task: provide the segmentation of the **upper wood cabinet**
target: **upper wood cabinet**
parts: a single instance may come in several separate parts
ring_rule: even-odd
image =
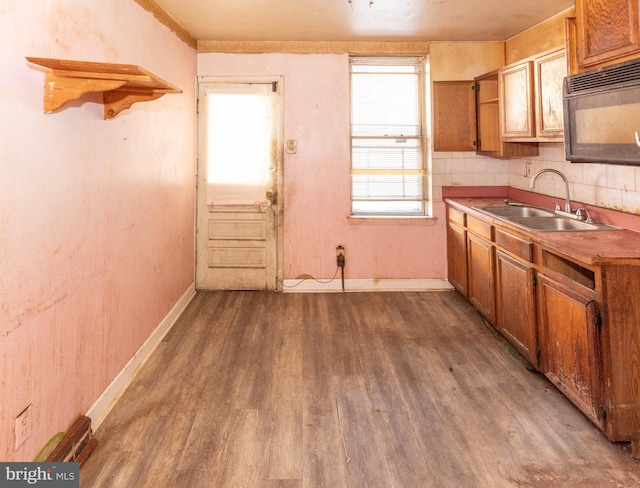
[[[531,157],[539,154],[538,144],[534,142],[506,142],[502,136],[500,121],[499,71],[495,70],[475,78],[476,105],[477,141],[477,153],[484,156],[503,158]]]
[[[468,81],[442,81],[433,83],[433,103],[434,151],[474,151],[485,156],[502,158],[517,157],[529,157],[538,155],[538,147],[536,143],[525,142],[509,143],[503,141],[500,129],[498,93],[498,72],[497,70]]]
[[[474,81],[441,81],[433,83],[434,131],[434,151],[476,151],[476,126]]]
[[[563,81],[567,74],[567,66],[565,49],[558,49],[534,59],[534,69],[536,129],[537,136],[542,139],[561,139],[563,135]]]
[[[497,72],[492,72],[475,79],[477,128],[477,151],[485,155],[500,155],[501,143],[499,120],[498,97],[498,83]]]
[[[509,141],[556,141],[563,138],[563,109],[562,88],[563,80],[567,73],[565,48],[553,50],[506,67],[499,71],[500,103],[500,120],[503,139]]]
[[[531,138],[535,137],[533,73],[533,63],[529,60],[500,70],[500,110],[502,134],[503,138]]]
[[[585,67],[606,62],[621,57],[640,53],[640,21],[639,12],[640,6],[638,0],[576,0],[576,9],[578,48],[578,63],[580,67]]]

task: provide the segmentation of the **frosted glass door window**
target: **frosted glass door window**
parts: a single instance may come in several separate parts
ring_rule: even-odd
[[[275,139],[272,121],[273,100],[271,84],[237,85],[216,85],[207,92],[206,97],[208,119],[207,144],[207,203],[211,205],[251,205],[264,203],[266,193],[272,184],[271,177],[273,173],[272,154]]]

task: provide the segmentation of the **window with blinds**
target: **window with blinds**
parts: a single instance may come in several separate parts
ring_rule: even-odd
[[[425,186],[426,168],[424,153],[425,119],[424,109],[425,103],[424,58],[350,58],[351,84],[351,202],[353,215],[425,215],[427,195]]]

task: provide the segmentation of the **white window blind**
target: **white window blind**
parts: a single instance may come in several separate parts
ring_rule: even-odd
[[[350,58],[351,82],[351,193],[352,215],[425,215],[425,185],[424,130],[424,58]]]

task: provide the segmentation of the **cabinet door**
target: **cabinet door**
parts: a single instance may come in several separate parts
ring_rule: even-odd
[[[493,74],[483,78],[476,79],[477,125],[477,149],[481,154],[492,155],[491,153],[499,153],[501,146],[499,120],[498,91],[498,81],[497,74]]]
[[[500,71],[500,111],[502,135],[504,139],[518,139],[535,137],[533,90],[533,70],[531,61],[527,61]]]
[[[543,275],[538,276],[540,362],[543,373],[588,417],[599,427],[603,428],[603,417],[601,395],[601,369],[599,336],[596,325],[596,304],[592,297],[576,289],[571,288]]]
[[[476,151],[476,118],[474,81],[445,81],[433,83],[434,123],[434,151]]]
[[[535,70],[536,130],[538,138],[554,139],[563,137],[563,81],[567,73],[565,49],[562,49],[540,57],[535,60]]]
[[[464,296],[467,297],[467,233],[466,229],[449,221],[447,235],[447,247],[448,275],[450,283]]]
[[[522,355],[536,367],[538,364],[538,347],[535,304],[534,271],[532,267],[513,258],[501,251],[496,251],[496,320],[497,328]]]
[[[468,299],[480,313],[486,317],[490,322],[495,323],[495,295],[494,288],[495,250],[493,244],[472,233],[468,233],[467,245],[468,257]]]
[[[502,158],[533,157],[539,154],[537,142],[505,142],[501,136],[500,121],[500,112],[498,70],[496,70],[476,78],[476,106],[477,128],[477,154],[485,156]]]
[[[605,62],[612,59],[635,53],[640,51],[639,4],[638,0],[576,0],[576,12],[578,32],[578,64],[583,67]]]

